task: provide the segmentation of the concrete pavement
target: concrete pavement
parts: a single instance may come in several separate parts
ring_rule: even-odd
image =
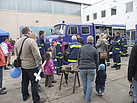
[[[100,97],[101,96],[97,96],[97,94],[95,90],[95,85],[94,88],[92,98],[92,103],[129,103],[132,101],[132,97],[129,96],[129,85],[127,78],[127,70],[129,57],[121,57],[122,65],[120,70],[116,70],[110,66],[107,67],[107,76],[106,87],[105,91],[104,96]],[[61,89],[59,92],[59,85],[61,76],[55,75],[55,80],[57,80],[57,83],[53,84],[55,86],[50,88],[46,87],[45,86],[45,78],[40,79],[40,83],[42,91],[40,94],[41,97],[44,97],[48,100],[44,103],[85,103],[85,99],[84,98],[82,84],[81,79],[80,81],[81,85],[79,88],[77,81],[76,84],[76,89],[75,94],[72,93],[73,89],[74,79],[74,74],[72,74],[70,73],[69,77],[68,84],[63,84]],[[15,79],[11,78],[9,72],[10,74],[10,70],[5,70],[4,73],[3,86],[7,88],[7,94],[3,95],[0,95],[0,103],[28,103],[32,103],[32,98],[30,98],[25,102],[22,100],[21,91],[21,75],[19,78]],[[30,86],[32,85],[29,85],[29,91],[31,95],[31,91]],[[111,65],[113,65],[113,62],[111,58]],[[16,56],[12,56],[12,61],[15,57]],[[65,82],[64,80],[63,78],[63,82]]]

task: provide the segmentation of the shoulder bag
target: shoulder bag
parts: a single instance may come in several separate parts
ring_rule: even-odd
[[[18,57],[14,60],[13,65],[15,67],[21,67],[21,61],[20,57],[22,50],[22,49],[24,42],[27,38],[25,38],[22,43],[21,48],[19,52],[19,53]]]
[[[106,59],[107,57],[107,53],[100,53],[100,59]]]

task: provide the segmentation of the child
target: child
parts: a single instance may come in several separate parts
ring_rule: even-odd
[[[106,74],[105,69],[105,65],[104,64],[100,64],[99,66],[99,70],[97,71],[96,82],[95,80],[96,86],[96,92],[97,90],[98,95],[103,96],[103,95],[105,88]]]
[[[63,41],[63,37],[59,35],[58,38],[58,42],[56,44],[56,52],[57,66],[57,75],[61,75],[60,72],[62,68],[63,62],[62,63],[63,57],[63,44],[62,46]]]
[[[56,60],[53,56],[52,54],[52,58],[51,56],[53,62],[53,66],[55,70],[55,64]],[[54,80],[54,72],[52,75],[52,83],[56,83],[57,81]],[[50,46],[50,48],[48,48],[48,52],[51,52],[53,55],[53,50]]]
[[[55,73],[54,70],[53,63],[51,59],[52,55],[51,52],[47,52],[45,56],[46,64],[44,66],[44,73],[46,76],[45,83],[45,87],[47,87],[48,85],[49,88],[55,86],[53,85],[52,84],[52,74]]]

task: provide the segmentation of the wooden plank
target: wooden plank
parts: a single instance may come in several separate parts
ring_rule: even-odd
[[[66,71],[71,72],[69,71],[74,71],[78,65],[78,63],[71,63],[62,67],[65,68]]]

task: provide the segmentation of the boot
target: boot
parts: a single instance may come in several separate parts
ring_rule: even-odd
[[[120,66],[118,66],[117,65],[116,70],[119,70],[120,68]]]
[[[115,65],[111,66],[111,68],[117,68],[117,66],[113,66]]]

